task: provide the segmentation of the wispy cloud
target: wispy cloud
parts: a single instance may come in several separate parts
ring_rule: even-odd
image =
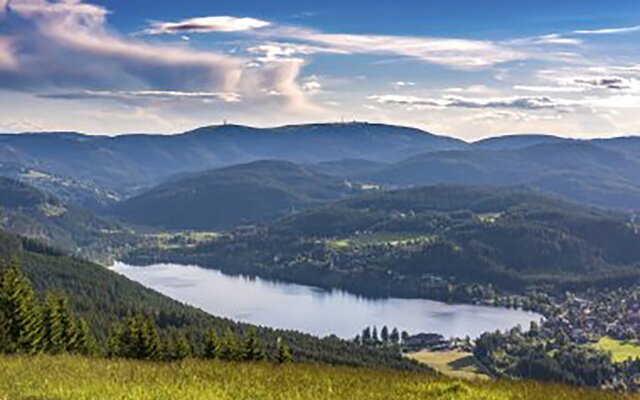
[[[165,101],[169,101],[177,99],[197,100],[206,102],[213,101],[221,101],[231,103],[240,101],[241,96],[236,93],[195,92],[165,91],[96,91],[86,90],[84,91],[72,92],[38,95],[42,98],[63,99],[71,100],[84,99],[102,99],[125,100],[137,100],[144,99]]]
[[[619,27],[598,29],[586,30],[577,30],[572,32],[573,34],[582,35],[605,35],[622,34],[626,34],[631,33],[640,32],[640,25],[635,26]]]
[[[448,96],[440,98],[394,95],[375,95],[368,98],[382,104],[392,104],[410,106],[444,108],[492,109],[508,109],[539,110],[566,109],[570,104],[569,102],[555,99],[545,96],[539,96],[492,98],[471,98],[455,96]]]
[[[177,22],[152,22],[150,28],[141,32],[141,34],[151,35],[168,34],[203,33],[220,32],[240,32],[263,28],[270,26],[269,22],[258,19],[245,17],[240,18],[229,16],[213,16],[187,19]]]

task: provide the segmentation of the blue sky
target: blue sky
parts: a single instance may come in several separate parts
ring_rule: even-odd
[[[0,0],[0,131],[75,130],[98,134],[130,132],[177,132],[222,121],[259,126],[352,119],[416,126],[430,131],[470,139],[506,133],[546,132],[575,137],[609,136],[640,133],[640,120],[634,116],[640,107],[640,1],[509,1],[505,0],[343,1],[196,1],[128,0]]]

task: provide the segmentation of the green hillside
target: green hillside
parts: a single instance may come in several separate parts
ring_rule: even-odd
[[[73,309],[88,321],[97,337],[103,341],[110,327],[131,312],[140,311],[155,318],[162,335],[185,334],[197,342],[203,342],[203,337],[213,325],[220,331],[230,329],[240,337],[247,332],[251,326],[212,316],[200,310],[187,306],[131,281],[101,266],[64,255],[37,242],[0,231],[0,261],[19,256],[23,270],[41,298],[47,292],[60,293],[68,298]],[[305,334],[259,327],[258,334],[269,350],[275,348],[277,337],[283,337],[290,348],[295,360],[302,361],[367,366],[415,369],[413,364],[403,360],[398,352],[392,349],[373,351],[333,337],[321,339]]]
[[[318,173],[299,165],[282,161],[259,161],[176,178],[151,190],[114,206],[113,213],[125,221],[137,224],[176,229],[198,229],[213,230],[227,228],[237,225],[268,220],[284,216],[294,211],[361,193],[359,190],[348,185],[341,179]]]
[[[505,292],[522,292],[528,289],[563,290],[594,285],[605,286],[632,282],[640,276],[640,230],[626,214],[604,211],[563,201],[526,188],[435,186],[371,194],[331,204],[287,217],[264,227],[235,232],[195,248],[159,252],[152,250],[131,255],[130,261],[140,263],[163,259],[209,266],[232,273],[254,274],[307,284],[341,288],[365,294],[426,297],[447,300],[468,301],[475,297],[490,297],[495,289]]]
[[[146,399],[161,400],[187,399],[246,400],[264,399],[365,400],[425,400],[547,400],[551,399],[574,400],[624,400],[638,397],[606,391],[585,390],[558,385],[503,380],[495,382],[463,382],[421,373],[405,373],[388,371],[305,365],[274,366],[267,364],[239,364],[203,361],[189,361],[163,364],[129,361],[89,359],[65,357],[41,357],[37,358],[5,357],[0,359],[0,398],[11,400],[22,399],[43,399],[142,400]]]

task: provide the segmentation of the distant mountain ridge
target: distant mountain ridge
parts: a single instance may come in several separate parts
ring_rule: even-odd
[[[188,172],[194,172],[265,159],[276,159],[295,162],[311,163],[352,158],[361,158],[385,162],[398,161],[412,155],[424,152],[465,148],[469,144],[460,140],[431,134],[417,129],[378,124],[358,123],[342,124],[320,124],[289,126],[274,128],[254,128],[235,125],[228,125],[205,127],[177,135],[158,135],[134,134],[111,137],[82,135],[67,132],[43,134],[28,133],[15,135],[0,135],[0,162],[13,162],[27,167],[73,178],[82,181],[89,180],[103,187],[129,193],[152,186],[172,175]]]
[[[221,229],[249,223],[261,222],[283,216],[295,211],[312,207],[330,201],[337,200],[363,193],[360,189],[337,177],[321,174],[307,167],[289,162],[267,160],[238,165],[180,176],[139,195],[117,204],[112,209],[113,213],[125,221],[132,223],[175,229]]]

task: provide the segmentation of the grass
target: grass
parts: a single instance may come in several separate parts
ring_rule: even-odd
[[[538,400],[560,399],[567,400],[618,400],[634,398],[611,392],[584,390],[558,385],[508,381],[464,382],[427,374],[308,365],[275,366],[270,364],[239,364],[193,360],[180,363],[150,363],[130,361],[63,357],[0,357],[0,400],[53,400],[57,399],[80,400],[212,399],[221,400],[289,400],[360,400]]]
[[[383,245],[398,246],[408,245],[416,243],[433,241],[435,237],[409,233],[399,233],[378,232],[374,233],[368,233],[357,235],[351,237],[331,240],[327,242],[329,247],[337,250],[352,247],[377,246]]]
[[[489,376],[484,372],[482,367],[477,363],[472,353],[457,350],[445,351],[426,351],[426,350],[407,355],[411,358],[430,366],[439,372],[449,377],[469,380],[482,379],[489,379]]]
[[[597,343],[593,344],[593,347],[611,354],[613,362],[618,363],[633,359],[640,358],[640,345],[634,344],[635,343],[624,342],[607,337],[602,337]]]

